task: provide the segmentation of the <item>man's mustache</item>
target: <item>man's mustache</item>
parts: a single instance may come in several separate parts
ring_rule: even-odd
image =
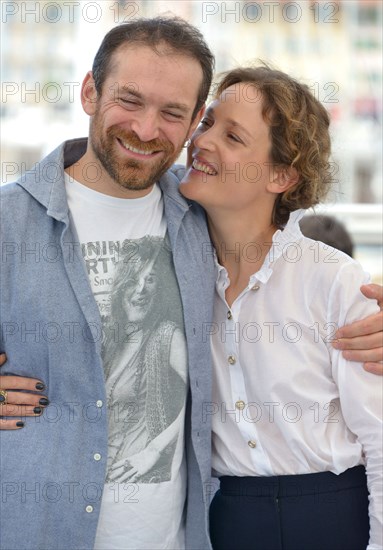
[[[159,138],[144,142],[140,140],[136,133],[132,131],[127,131],[122,129],[117,126],[113,126],[107,130],[108,137],[113,139],[116,138],[132,147],[140,150],[144,152],[164,151],[166,153],[174,151],[174,146],[170,141]]]

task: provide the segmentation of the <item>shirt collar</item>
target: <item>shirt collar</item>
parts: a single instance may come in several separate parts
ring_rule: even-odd
[[[300,229],[299,222],[305,213],[305,209],[300,209],[290,213],[288,221],[283,229],[278,229],[274,234],[272,238],[272,245],[260,269],[249,278],[249,287],[253,286],[256,280],[262,283],[266,283],[269,279],[273,271],[273,265],[285,251],[289,244],[295,243],[303,237]],[[217,270],[217,276],[216,283],[218,284],[226,280],[228,276],[226,268],[219,264],[216,252],[214,250],[214,260]]]

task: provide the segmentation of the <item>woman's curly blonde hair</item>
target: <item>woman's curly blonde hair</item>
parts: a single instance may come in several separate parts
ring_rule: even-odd
[[[261,66],[234,69],[224,74],[218,85],[215,95],[217,98],[226,88],[239,83],[247,83],[255,87],[260,94],[263,102],[262,113],[265,121],[270,125],[271,149],[271,161],[274,166],[294,167],[299,175],[299,180],[295,185],[279,195],[274,206],[273,221],[278,226],[286,225],[290,212],[300,208],[308,208],[317,204],[324,199],[330,188],[332,180],[330,162],[331,144],[329,132],[330,119],[326,110],[314,96],[307,85],[302,84],[283,72],[271,68],[265,64]]]

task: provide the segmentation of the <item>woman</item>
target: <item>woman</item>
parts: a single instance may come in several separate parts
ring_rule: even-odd
[[[211,536],[214,549],[313,550],[377,549],[382,547],[382,458],[381,391],[372,375],[350,365],[329,343],[338,327],[376,309],[359,295],[359,286],[366,280],[360,266],[344,254],[302,236],[298,223],[304,211],[325,198],[331,184],[329,121],[328,113],[307,88],[283,73],[263,67],[232,70],[219,83],[217,94],[192,139],[190,166],[180,186],[183,195],[200,203],[206,209],[210,233],[217,255],[217,277],[212,347],[214,366],[213,418],[213,472],[221,478],[221,486],[211,505]],[[370,498],[366,487],[365,462]]]
[[[111,310],[114,316],[106,324],[105,339],[102,351],[107,388],[109,419],[109,445],[107,482],[117,481],[122,482],[160,483],[171,479],[171,471],[184,420],[184,406],[187,387],[187,358],[185,338],[183,332],[183,318],[174,316],[179,309],[175,304],[177,298],[174,294],[176,284],[170,247],[161,237],[146,237],[136,240],[134,249],[127,251],[126,258],[122,257],[117,268],[115,286],[111,295]]]

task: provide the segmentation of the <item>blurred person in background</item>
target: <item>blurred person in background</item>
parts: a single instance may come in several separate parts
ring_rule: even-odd
[[[303,217],[300,223],[300,227],[303,234],[307,237],[324,243],[343,252],[353,258],[354,244],[350,235],[343,223],[342,223],[332,216],[324,215],[308,215]]]

